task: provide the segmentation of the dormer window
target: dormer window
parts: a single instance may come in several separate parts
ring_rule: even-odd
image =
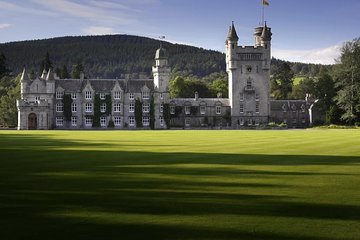
[[[149,92],[143,92],[142,94],[142,98],[145,99],[149,99],[150,97],[150,96]]]
[[[101,100],[105,100],[105,96],[106,98],[105,93],[100,93],[99,96]]]
[[[116,100],[121,99],[121,92],[119,91],[115,91],[114,94],[114,99],[118,99]]]
[[[90,91],[85,91],[85,99],[87,100],[91,100],[92,98],[92,92]]]
[[[56,91],[56,99],[60,99],[59,100],[63,99],[64,92],[62,92],[58,91],[57,93]]]

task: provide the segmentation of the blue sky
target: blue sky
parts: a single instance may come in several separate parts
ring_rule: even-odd
[[[253,28],[260,24],[262,8],[261,0],[102,0],[0,0],[0,43],[15,41],[74,35],[127,34],[145,36],[155,38],[164,35],[168,41],[187,44],[205,48],[223,51],[225,38],[229,26],[233,20],[240,38],[239,45],[253,45]],[[295,61],[321,63],[334,63],[334,59],[339,55],[339,49],[344,41],[348,41],[360,36],[360,0],[269,0],[270,6],[265,6],[265,17],[273,32],[273,55],[278,58]]]

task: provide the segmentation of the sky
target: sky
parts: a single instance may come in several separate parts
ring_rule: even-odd
[[[0,43],[66,36],[114,34],[126,34],[157,38],[164,35],[167,41],[195,46],[224,52],[224,43],[229,26],[233,20],[239,37],[239,45],[254,45],[253,29],[261,24],[262,7],[262,0],[0,0]],[[340,54],[340,48],[345,41],[350,41],[360,36],[360,0],[268,0],[270,5],[264,7],[266,20],[273,33],[272,48],[273,56],[280,59],[301,62],[312,63],[333,64]]]

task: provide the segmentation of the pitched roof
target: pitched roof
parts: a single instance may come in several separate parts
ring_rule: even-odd
[[[229,31],[227,36],[227,40],[234,41],[238,41],[239,39],[238,35],[237,35],[235,27],[233,21],[232,24],[229,28]]]

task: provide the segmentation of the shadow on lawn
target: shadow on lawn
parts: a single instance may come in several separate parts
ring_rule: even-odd
[[[0,184],[1,239],[192,239],[271,239],[286,240],[300,239],[309,240],[326,238],[284,235],[276,231],[262,232],[256,231],[256,222],[246,230],[222,227],[214,227],[212,221],[216,223],[216,216],[259,217],[287,217],[296,218],[300,221],[308,219],[321,220],[360,220],[360,206],[333,204],[325,204],[301,202],[293,191],[281,191],[293,187],[287,180],[294,179],[316,178],[330,179],[337,176],[342,178],[353,177],[353,174],[332,172],[301,171],[297,168],[306,165],[342,166],[353,165],[357,167],[360,162],[359,157],[250,155],[230,154],[130,152],[117,149],[111,151],[49,150],[49,146],[108,146],[107,143],[95,144],[53,140],[43,135],[39,137],[1,136]],[[293,166],[293,170],[274,171],[271,166]],[[281,181],[267,183],[255,181],[261,179],[280,179]],[[25,144],[25,148],[12,148],[15,141],[18,145]],[[135,216],[144,216],[145,221]]]

